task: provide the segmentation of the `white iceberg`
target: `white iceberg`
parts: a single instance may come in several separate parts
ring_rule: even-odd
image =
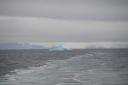
[[[49,51],[67,51],[72,49],[68,48],[67,48],[63,45],[53,45],[50,49],[49,47]]]

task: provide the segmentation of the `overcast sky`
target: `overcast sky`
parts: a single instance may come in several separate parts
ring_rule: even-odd
[[[44,42],[46,41],[51,42],[51,41],[55,42],[59,41],[64,42],[116,42],[127,42],[128,40],[128,0],[0,0],[0,42]]]

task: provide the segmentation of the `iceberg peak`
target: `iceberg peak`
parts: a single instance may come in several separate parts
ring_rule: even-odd
[[[50,48],[48,49],[51,51],[66,51],[64,50],[68,51],[66,50],[72,50],[70,48],[66,48],[64,45],[58,44],[60,45],[54,45]]]

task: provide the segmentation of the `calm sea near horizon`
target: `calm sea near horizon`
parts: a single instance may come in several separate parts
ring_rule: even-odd
[[[52,51],[44,50],[38,49],[40,50],[0,50],[0,85],[128,85],[128,49],[87,49],[79,50],[81,49],[76,50],[64,51]]]

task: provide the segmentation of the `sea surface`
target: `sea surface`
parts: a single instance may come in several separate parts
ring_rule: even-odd
[[[0,85],[128,85],[128,49],[87,49],[85,50],[80,50],[62,51],[58,51],[38,50],[0,50]]]

